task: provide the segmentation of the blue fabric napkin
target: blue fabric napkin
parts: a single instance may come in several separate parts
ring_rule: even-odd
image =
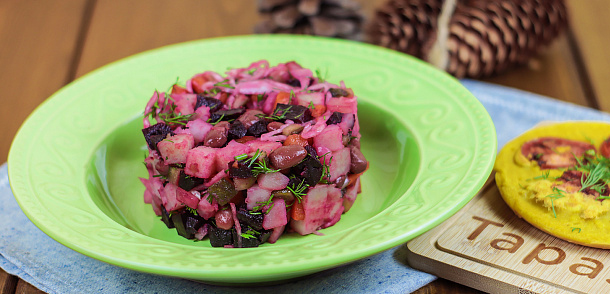
[[[242,293],[246,291],[253,293],[402,293],[411,292],[436,279],[432,275],[417,271],[405,264],[405,246],[400,246],[351,264],[306,277],[297,281],[272,286],[244,288],[213,286],[181,279],[158,276],[128,270],[101,262],[78,253],[58,243],[44,234],[28,220],[19,208],[11,192],[8,181],[6,163],[0,167],[0,248],[0,266],[7,272],[17,276],[46,292],[54,293]],[[610,121],[610,115],[594,110],[554,100],[518,90],[467,80],[461,81],[481,102],[490,114],[496,127],[498,136],[498,146],[502,146],[509,140],[542,121],[585,120],[597,120]]]

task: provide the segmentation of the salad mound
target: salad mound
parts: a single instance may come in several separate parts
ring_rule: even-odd
[[[155,91],[145,108],[142,131],[148,147],[148,154],[144,162],[150,177],[140,179],[145,186],[144,201],[152,205],[154,211],[169,228],[174,228],[184,238],[202,240],[207,236],[213,247],[256,247],[265,242],[274,243],[286,232],[296,232],[304,236],[336,224],[344,213],[350,209],[360,191],[360,177],[368,168],[368,163],[360,149],[360,138],[356,96],[342,81],[339,85],[330,83],[295,62],[282,63],[272,67],[265,59],[243,68],[229,69],[224,76],[212,71],[197,74],[187,81],[185,87],[175,84],[166,92]]]

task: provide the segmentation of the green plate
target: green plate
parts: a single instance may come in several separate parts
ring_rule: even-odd
[[[203,40],[174,45],[138,54],[101,68],[64,87],[35,110],[23,125],[13,142],[9,156],[9,179],[16,199],[27,216],[44,232],[59,242],[81,253],[108,263],[139,271],[221,284],[244,284],[268,282],[298,277],[347,263],[382,251],[406,242],[440,223],[456,212],[474,196],[489,176],[495,158],[496,138],[493,123],[484,108],[457,80],[412,57],[379,47],[347,41],[311,37],[277,36],[248,36]],[[286,234],[277,243],[243,249],[211,248],[208,241],[198,242],[184,239],[166,227],[142,199],[144,189],[137,177],[147,175],[144,165],[145,142],[141,133],[141,117],[145,105],[155,89],[166,90],[179,76],[182,82],[204,69],[224,72],[229,67],[242,67],[260,59],[267,59],[273,64],[294,60],[311,69],[320,69],[332,83],[343,80],[360,98],[359,110],[362,138],[362,150],[370,162],[370,168],[362,178],[362,191],[352,209],[334,226],[320,231],[324,236]]]

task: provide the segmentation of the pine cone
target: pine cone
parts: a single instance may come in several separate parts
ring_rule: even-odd
[[[567,13],[563,0],[503,0],[499,1],[477,0],[457,0],[455,8],[448,24],[448,35],[444,49],[448,56],[447,64],[435,64],[457,77],[471,77],[476,78],[498,74],[515,65],[525,63],[543,47],[549,44],[566,27]],[[431,49],[438,41],[438,20],[442,12],[443,0],[391,0],[377,13],[372,28],[372,42],[384,46],[407,53],[428,61],[436,60],[431,54]],[[414,17],[424,13],[425,17]]]
[[[357,40],[361,39],[361,30],[363,18],[360,12],[360,5],[352,0],[258,0],[258,8],[263,19],[255,28],[255,33],[276,33],[299,34],[315,35],[351,39]]]

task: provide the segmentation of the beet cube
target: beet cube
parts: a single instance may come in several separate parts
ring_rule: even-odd
[[[233,235],[233,244],[235,248],[247,248],[258,247],[261,243],[259,239],[255,235],[249,236],[244,237],[242,233],[242,236],[238,236],[236,231],[234,230],[232,231]],[[239,246],[239,242],[238,241],[240,237],[241,239],[241,246]]]
[[[194,236],[194,234],[187,231],[186,227],[186,223],[188,215],[183,211],[180,212],[176,211],[171,213],[171,219],[179,235],[182,236],[187,239],[192,239]]]
[[[312,119],[311,112],[309,108],[305,106],[299,105],[294,105],[284,104],[278,103],[274,112],[273,116],[283,117],[286,120],[291,120],[297,123],[303,123],[308,121]]]
[[[161,205],[161,209],[162,213],[161,215],[161,219],[166,225],[170,229],[175,227],[172,221],[171,222],[170,214],[168,213],[163,205]]]
[[[204,225],[205,224],[205,220],[201,217],[197,215],[189,214],[187,215],[185,212],[186,217],[185,226],[186,232],[190,234],[196,234],[200,227]],[[184,219],[184,214],[183,217]]]
[[[232,139],[237,139],[241,138],[245,136],[247,132],[246,128],[241,121],[237,120],[235,120],[230,126],[229,130],[228,131],[228,142]]]
[[[336,124],[341,123],[342,122],[343,114],[339,112],[333,112],[333,113],[326,122],[327,125]]]
[[[250,135],[255,137],[259,137],[263,134],[268,132],[267,126],[269,122],[266,120],[259,120],[251,125],[248,129],[247,131],[247,135]]]
[[[259,234],[258,238],[261,244],[265,243],[269,238],[270,237],[273,230],[262,230],[260,236]]]
[[[204,179],[199,178],[187,175],[186,174],[183,169],[181,170],[179,175],[178,184],[179,187],[187,191],[189,191],[195,187],[200,185],[204,183]]]
[[[244,208],[242,208],[237,211],[237,217],[239,221],[242,226],[246,225],[258,231],[258,230],[262,230],[263,215],[262,213],[252,214],[247,210]]]
[[[228,121],[236,119],[242,114],[245,112],[245,109],[240,108],[238,109],[219,110],[213,113],[211,113],[209,120],[211,122],[224,121]]]
[[[231,245],[233,242],[233,235],[232,231],[235,231],[233,230],[226,230],[220,229],[213,225],[212,224],[209,228],[208,236],[212,247],[222,247],[225,245]]]
[[[291,168],[291,173],[302,179],[306,179],[304,183],[312,187],[316,185],[322,179],[323,169],[322,165],[318,159],[311,156],[307,156],[302,162]]]
[[[254,176],[252,170],[252,168],[250,167],[242,161],[234,161],[229,163],[229,177],[234,178],[246,179]]]
[[[142,129],[143,134],[148,145],[150,149],[154,150],[158,150],[157,147],[157,143],[161,141],[166,138],[168,134],[173,135],[174,134],[169,126],[163,123],[158,123],[154,125],[147,128]]]
[[[220,110],[222,106],[222,102],[220,100],[210,97],[206,97],[202,95],[197,95],[197,101],[195,105],[194,110],[202,106],[206,106],[210,109],[210,113]]]

